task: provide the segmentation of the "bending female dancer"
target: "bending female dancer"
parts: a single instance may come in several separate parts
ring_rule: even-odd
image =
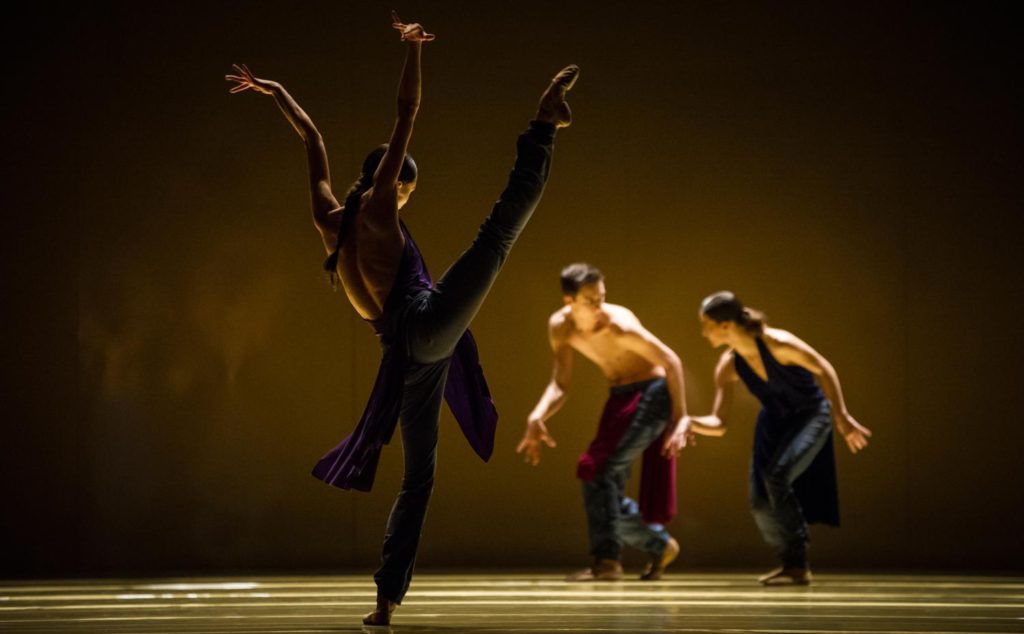
[[[752,514],[764,538],[781,560],[781,566],[760,577],[761,584],[809,584],[812,578],[807,559],[808,521],[839,526],[838,496],[832,438],[833,406],[836,410],[835,425],[853,454],[867,446],[871,432],[849,415],[835,370],[830,363],[809,345],[785,330],[767,327],[763,313],[746,307],[730,292],[724,291],[705,297],[701,306],[702,335],[715,347],[728,346],[718,362],[715,375],[716,391],[712,415],[693,417],[701,425],[725,429],[734,381],[741,380],[763,405],[756,424],[750,479],[750,502]],[[677,453],[681,441],[673,437],[666,446],[666,453]]]
[[[400,415],[405,463],[404,479],[386,527],[381,566],[374,576],[378,589],[376,609],[364,618],[365,624],[386,625],[408,590],[421,531],[433,484],[440,406],[443,393],[471,446],[486,461],[492,452],[497,416],[478,362],[476,348],[467,327],[484,300],[510,250],[539,201],[548,174],[556,129],[570,125],[571,113],[564,96],[578,77],[578,68],[570,65],[557,74],[542,96],[535,119],[517,141],[517,157],[507,185],[471,244],[434,286],[415,243],[398,214],[416,187],[416,165],[406,153],[420,101],[420,60],[422,44],[435,38],[417,24],[404,24],[393,13],[394,25],[408,46],[398,94],[398,115],[389,143],[371,152],[364,162],[362,172],[340,205],[333,195],[323,139],[310,119],[279,83],[257,78],[243,65],[225,78],[236,83],[231,92],[251,90],[272,96],[305,143],[309,165],[314,221],[329,255],[325,268],[338,276],[354,309],[369,322],[382,341],[383,359],[370,399],[353,433],[330,452],[313,468],[314,476],[343,489],[371,490],[381,447],[389,441]]]

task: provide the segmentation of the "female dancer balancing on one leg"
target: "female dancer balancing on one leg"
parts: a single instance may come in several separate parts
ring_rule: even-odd
[[[810,584],[811,576],[807,560],[808,522],[820,522],[838,526],[839,520],[835,465],[831,432],[835,407],[835,424],[853,454],[867,446],[871,432],[855,420],[847,410],[836,372],[828,361],[806,343],[785,330],[767,327],[763,313],[745,307],[732,293],[725,291],[706,297],[701,306],[702,334],[714,346],[727,345],[715,373],[716,392],[712,415],[692,417],[706,427],[725,426],[734,381],[741,380],[763,405],[756,426],[749,487],[751,510],[762,535],[781,560],[781,566],[758,579],[762,584]],[[683,440],[671,438],[665,452],[677,452]]]
[[[434,286],[416,246],[398,213],[416,188],[416,165],[406,153],[420,101],[420,59],[422,44],[435,38],[417,24],[404,24],[394,15],[394,25],[408,46],[398,94],[398,116],[389,144],[371,152],[363,164],[362,173],[340,205],[333,195],[323,140],[310,119],[279,83],[257,78],[244,66],[234,67],[239,74],[225,77],[236,83],[231,92],[250,90],[272,96],[305,143],[309,163],[314,221],[329,256],[325,267],[339,278],[354,309],[371,324],[382,341],[383,359],[370,399],[353,433],[330,452],[312,470],[315,476],[342,489],[370,490],[382,445],[388,443],[400,415],[405,462],[403,482],[386,528],[381,566],[374,576],[378,588],[376,609],[363,620],[368,624],[386,624],[408,589],[421,531],[433,484],[440,407],[443,394],[472,447],[486,461],[492,452],[497,416],[478,363],[476,348],[467,327],[484,300],[510,250],[539,201],[548,174],[556,129],[570,125],[571,115],[564,96],[578,77],[578,67],[569,66],[556,75],[542,96],[535,119],[517,141],[517,157],[507,185],[471,244]]]

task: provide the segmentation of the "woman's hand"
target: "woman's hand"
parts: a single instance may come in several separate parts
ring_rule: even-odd
[[[835,418],[836,427],[843,437],[851,452],[855,454],[859,451],[865,448],[868,444],[868,438],[872,435],[870,430],[859,423],[850,414],[841,414]]]
[[[424,29],[420,24],[416,23],[407,24],[403,23],[396,12],[392,9],[392,27],[401,32],[401,41],[413,42],[417,43],[422,42],[433,41],[436,37],[432,34],[426,33]]]
[[[250,89],[263,94],[272,95],[278,84],[272,81],[260,79],[255,77],[245,64],[239,65],[234,63],[232,66],[239,75],[225,75],[226,80],[237,84],[229,89],[229,93],[239,93]]]

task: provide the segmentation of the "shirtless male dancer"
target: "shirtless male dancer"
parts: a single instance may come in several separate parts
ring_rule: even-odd
[[[717,431],[695,425],[687,415],[682,365],[677,354],[646,329],[629,309],[605,302],[605,285],[601,271],[585,263],[574,263],[562,269],[561,278],[564,306],[549,317],[549,340],[554,354],[552,378],[528,419],[525,434],[517,448],[528,464],[538,465],[542,446],[557,446],[544,424],[567,400],[574,349],[599,366],[611,388],[596,436],[578,462],[576,475],[581,479],[593,566],[567,576],[568,581],[612,581],[624,578],[619,556],[624,544],[645,552],[651,559],[639,579],[656,581],[679,553],[679,545],[663,526],[676,514],[675,455],[661,455],[667,446],[684,447],[693,432],[718,435]],[[631,462],[643,453],[643,462],[639,503],[623,495]]]
[[[417,167],[406,152],[420,103],[421,85],[420,61],[422,44],[435,39],[418,24],[405,24],[393,13],[393,24],[408,47],[398,92],[397,119],[388,145],[373,150],[364,161],[362,173],[340,205],[333,193],[324,142],[311,120],[279,83],[255,77],[244,64],[225,79],[236,83],[231,92],[253,91],[272,96],[306,145],[312,195],[313,219],[329,256],[324,268],[339,277],[353,309],[372,326],[382,343],[383,359],[368,403],[353,433],[332,450],[313,469],[314,476],[343,489],[371,490],[382,445],[389,441],[400,416],[405,468],[402,484],[385,531],[381,566],[376,573],[377,608],[363,619],[366,625],[386,625],[408,590],[425,515],[433,487],[440,406],[443,394],[472,447],[486,461],[492,453],[497,416],[478,362],[477,351],[467,327],[487,295],[513,245],[539,201],[548,174],[556,129],[570,125],[571,113],[564,96],[577,79],[579,68],[570,65],[557,74],[541,97],[536,117],[517,141],[517,157],[507,185],[471,245],[434,285],[414,241],[398,215],[415,188]]]

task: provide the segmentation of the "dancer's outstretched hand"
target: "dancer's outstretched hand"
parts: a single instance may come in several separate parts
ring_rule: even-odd
[[[575,65],[569,65],[561,70],[552,80],[541,98],[538,108],[537,120],[551,123],[558,128],[568,127],[571,123],[572,116],[570,107],[565,100],[566,94],[574,85],[578,78],[580,71],[579,67]]]
[[[691,420],[688,416],[684,416],[678,423],[672,434],[668,437],[663,445],[661,453],[664,457],[669,458],[678,457],[680,453],[685,447],[695,445],[695,434],[692,428]]]
[[[525,453],[524,461],[532,466],[536,466],[540,462],[541,442],[551,448],[556,447],[556,443],[549,433],[543,421],[537,420],[528,421],[527,429],[522,440],[517,447],[516,453]]]
[[[229,89],[229,93],[239,93],[250,89],[263,94],[273,94],[273,90],[277,83],[270,81],[256,78],[246,65],[232,64],[238,75],[225,75],[226,80],[237,84]]]
[[[835,420],[838,429],[842,435],[850,450],[854,454],[863,449],[868,445],[868,439],[872,434],[870,430],[859,423],[849,414],[837,416]]]
[[[413,23],[407,24],[402,22],[396,11],[391,11],[392,21],[392,27],[401,32],[401,41],[416,42],[426,42],[433,41],[436,37],[432,34],[426,33],[424,28],[419,23]]]

